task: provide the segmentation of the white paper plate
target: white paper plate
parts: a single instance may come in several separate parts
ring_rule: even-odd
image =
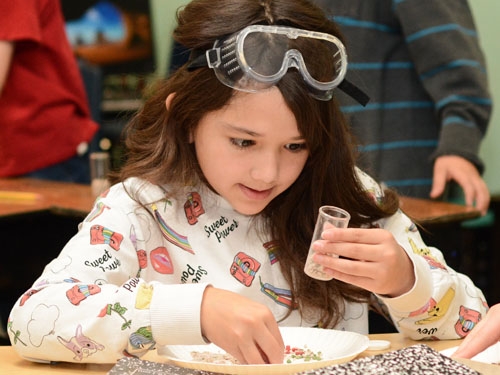
[[[368,337],[357,333],[327,329],[294,327],[281,327],[281,332],[285,345],[293,346],[302,348],[306,347],[315,352],[322,351],[323,360],[289,364],[251,365],[218,364],[193,361],[191,354],[192,351],[202,352],[207,351],[217,353],[225,352],[214,344],[204,345],[178,345],[166,346],[158,349],[159,354],[166,357],[169,361],[179,366],[197,370],[216,372],[227,374],[244,375],[254,375],[258,374],[273,375],[289,374],[323,367],[349,361],[368,348],[369,341]]]
[[[496,364],[500,363],[500,342],[491,346],[475,356],[471,359],[475,361],[480,362],[492,364]],[[451,356],[458,348],[458,346],[454,346],[456,347],[449,348],[441,351],[441,353],[447,356]]]

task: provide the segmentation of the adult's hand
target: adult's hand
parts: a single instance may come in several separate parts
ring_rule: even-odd
[[[500,304],[496,304],[489,309],[486,315],[471,331],[462,342],[456,352],[451,356],[454,357],[469,359],[486,349],[500,340]]]
[[[486,214],[490,203],[490,194],[487,185],[480,175],[476,167],[469,161],[459,156],[451,155],[445,155],[437,158],[434,165],[434,172],[432,189],[430,195],[431,198],[437,198],[442,195],[448,182],[452,180],[456,181],[461,187],[464,193],[466,206],[474,206],[481,211],[482,216]]]
[[[282,364],[284,359],[284,343],[275,318],[270,310],[264,305],[253,301],[245,297],[233,292],[209,286],[205,291],[201,309],[201,325],[204,336],[209,340],[233,356],[242,364]]]

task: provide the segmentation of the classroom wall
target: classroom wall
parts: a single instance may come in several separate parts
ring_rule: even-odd
[[[486,136],[481,148],[480,153],[486,165],[484,177],[493,195],[500,195],[500,108],[496,108],[500,105],[500,52],[498,40],[499,29],[498,24],[498,15],[500,15],[500,0],[469,0],[476,23],[482,47],[486,57],[487,67],[489,74],[490,86],[494,101],[494,108],[492,120]],[[175,23],[175,12],[178,7],[186,4],[190,0],[150,0],[153,12],[153,26],[155,37],[156,57],[158,74],[165,75],[170,60],[171,40],[170,35]]]
[[[153,27],[155,50],[156,55],[157,71],[158,75],[163,76],[166,74],[170,59],[170,53],[172,46],[172,41],[171,34],[175,25],[175,18],[176,10],[181,6],[187,4],[190,0],[150,0],[150,5],[152,10],[153,20]]]

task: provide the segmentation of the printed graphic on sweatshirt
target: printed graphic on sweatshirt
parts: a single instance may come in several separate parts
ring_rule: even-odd
[[[140,270],[147,268],[148,264],[147,254],[145,250],[139,250],[135,253],[137,254]]]
[[[235,219],[231,220],[224,216],[220,216],[220,218],[216,220],[209,225],[204,226],[205,233],[207,234],[207,238],[215,238],[219,244],[220,243],[238,228],[239,224]]]
[[[129,337],[129,342],[131,347],[135,350],[149,350],[153,349],[156,344],[153,338],[151,327],[140,327],[137,331],[133,332]]]
[[[27,344],[21,336],[22,334],[21,330],[17,329],[14,328],[14,322],[9,318],[7,322],[7,330],[10,334],[11,340],[12,345],[17,345],[18,343],[24,346],[27,346]]]
[[[462,305],[461,304],[459,312],[459,318],[455,325],[455,330],[458,335],[462,338],[468,335],[468,334],[476,325],[481,319],[481,313],[475,310],[470,309]]]
[[[269,257],[270,262],[271,266],[278,262],[278,259],[276,255],[279,249],[278,241],[274,240],[275,241],[270,241],[263,244],[263,245],[267,252]]]
[[[84,261],[84,265],[91,268],[99,269],[103,272],[116,270],[121,264],[121,262],[118,258],[114,257],[112,253],[110,253],[108,249],[105,249],[103,255],[97,258],[91,259],[93,260],[88,260]]]
[[[137,291],[136,297],[135,308],[141,310],[145,310],[150,308],[150,304],[153,296],[154,289],[153,285],[150,285],[146,283],[141,283]]]
[[[374,189],[376,188],[372,188],[365,190],[365,192],[371,200],[375,202],[378,205],[380,205],[382,201],[382,196],[380,195],[380,191],[376,190]]]
[[[276,303],[280,305],[288,308],[292,308],[292,295],[290,290],[275,287],[268,283],[263,283],[259,276],[259,282],[261,287],[261,291],[266,295],[276,302]],[[292,309],[296,309],[298,306],[298,304],[294,304]]]
[[[188,241],[187,236],[182,235],[176,232],[170,227],[166,223],[163,218],[160,214],[156,205],[153,204],[150,206],[153,211],[155,217],[160,227],[160,230],[164,238],[168,241],[186,251],[192,254],[195,254]]]
[[[137,244],[140,242],[147,242],[151,237],[151,230],[150,226],[149,215],[139,212],[134,212],[132,213],[128,213],[127,216],[131,222],[137,222],[137,224],[130,226],[129,238],[137,251],[140,246]],[[140,236],[137,232],[136,225],[140,228]]]
[[[93,295],[101,292],[101,288],[97,285],[90,284],[88,285],[75,285],[66,292],[66,295],[68,299],[73,305],[77,306],[84,300],[91,295]]]
[[[482,318],[482,315],[480,311],[475,310],[461,304],[459,311],[459,318],[455,325],[455,330],[458,335],[463,338],[470,332]],[[485,308],[486,312],[488,309],[488,303],[483,298],[477,297],[474,293],[474,288],[470,289],[468,285],[466,285],[465,288],[466,293],[470,299],[478,299],[481,301],[481,305]]]
[[[150,252],[150,261],[152,266],[155,271],[161,274],[174,274],[174,267],[169,254],[168,250],[164,247],[158,247]]]
[[[47,280],[45,279],[41,279],[33,285],[35,287],[30,289],[22,295],[19,301],[19,306],[23,306],[29,298],[41,290],[42,290],[42,287],[49,284]],[[71,277],[72,278],[65,279],[62,281],[69,283],[77,283],[80,281],[76,279]]]
[[[186,268],[182,273],[181,278],[181,283],[185,284],[189,282],[190,283],[198,283],[202,282],[203,275],[204,276],[208,274],[208,273],[202,266],[194,267],[188,264],[187,263]]]
[[[418,229],[417,225],[413,222],[411,222],[411,224],[406,228],[406,232],[418,233]]]
[[[104,227],[100,225],[93,225],[90,230],[90,245],[106,244],[110,246],[113,250],[119,251],[121,243],[123,239],[123,235],[112,230]]]
[[[138,246],[138,241],[135,228],[134,225],[131,225],[129,236],[129,238],[135,249],[137,250]]]
[[[37,293],[40,290],[34,289],[29,289],[28,291],[24,293],[20,299],[20,306],[23,306],[28,299],[33,295]]]
[[[71,266],[73,259],[69,256],[60,256],[49,263],[47,267],[53,274],[57,274],[67,269]]]
[[[98,315],[98,317],[105,318],[103,317],[117,316],[123,320],[123,322],[121,326],[121,330],[124,330],[128,328],[131,328],[132,321],[127,319],[125,315],[127,313],[128,309],[125,307],[121,306],[120,302],[117,302],[113,304],[108,304],[102,309]]]
[[[111,209],[102,202],[98,200],[94,207],[85,220],[87,222],[91,222],[98,217],[103,214],[103,212],[107,209]]]
[[[86,358],[91,356],[95,353],[104,349],[105,347],[88,337],[83,334],[81,325],[79,324],[76,329],[75,335],[68,340],[67,340],[60,336],[57,336],[58,341],[62,344],[68,349],[72,351],[76,355],[72,358],[77,361],[82,361],[83,358]]]
[[[422,315],[430,311],[434,310],[437,304],[436,300],[435,299],[431,297],[427,303],[421,308],[410,313],[409,316],[410,317],[416,317],[420,315]]]
[[[38,304],[33,310],[31,314],[31,319],[27,325],[27,331],[30,343],[36,347],[40,347],[47,336],[52,336],[54,333],[56,322],[61,314],[58,306],[54,305]]]
[[[187,220],[190,225],[195,225],[198,221],[198,217],[205,213],[202,203],[200,194],[196,192],[191,192],[188,196],[186,201],[184,205],[184,209]]]
[[[423,319],[416,321],[415,324],[419,325],[428,324],[435,321],[440,319],[445,316],[450,306],[455,295],[455,290],[450,287],[446,292],[442,298],[433,306],[431,305],[427,313],[427,317]]]
[[[426,260],[429,265],[431,269],[441,269],[447,271],[446,267],[435,258],[432,256],[430,250],[427,248],[419,248],[413,240],[412,238],[408,238],[410,244],[414,253],[417,254],[421,256]]]
[[[139,250],[137,253],[139,265],[139,267],[137,271],[135,276],[139,278],[141,277],[142,270],[147,267],[147,255],[145,251],[143,250]]]
[[[238,252],[235,256],[230,268],[231,275],[244,285],[248,287],[251,285],[255,277],[255,276],[261,265],[257,260],[249,256],[243,252]]]

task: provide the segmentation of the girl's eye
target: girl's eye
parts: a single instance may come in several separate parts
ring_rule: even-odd
[[[293,152],[298,152],[302,150],[304,150],[308,147],[306,147],[306,143],[292,143],[285,146],[288,150],[289,150]]]
[[[240,148],[246,148],[251,146],[255,144],[255,142],[251,140],[241,139],[231,138],[231,143]]]

